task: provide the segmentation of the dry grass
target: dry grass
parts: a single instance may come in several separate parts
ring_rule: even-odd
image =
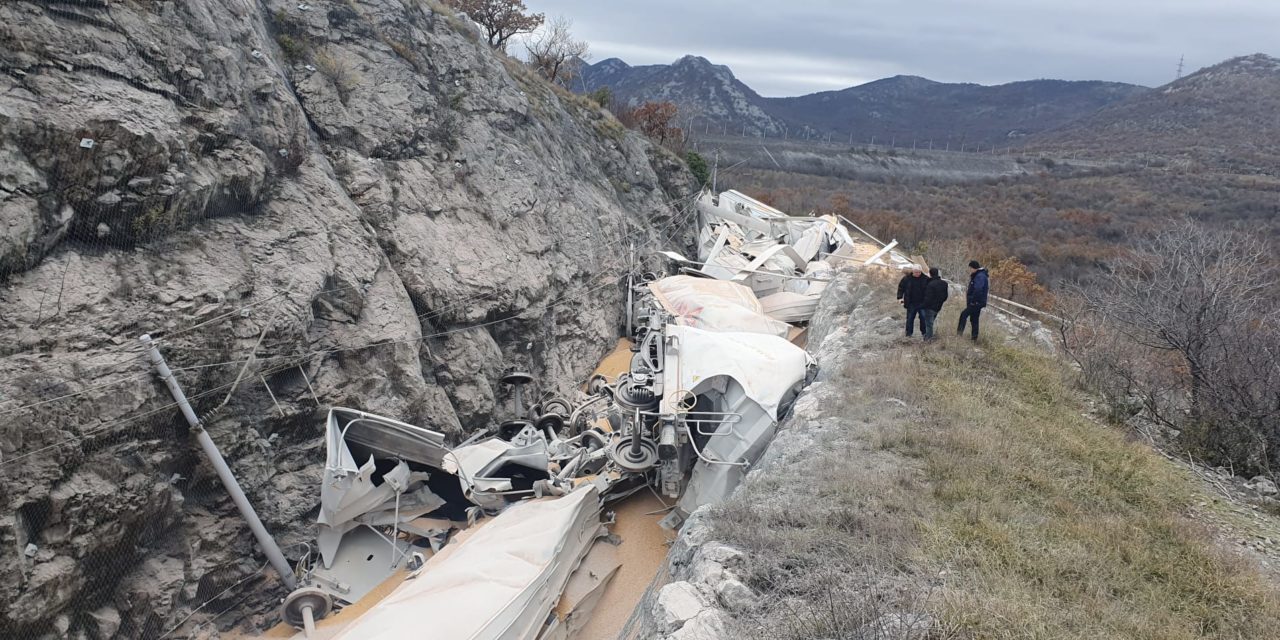
[[[1280,601],[1253,569],[1217,550],[1209,533],[1183,515],[1201,495],[1199,486],[1150,450],[1085,417],[1072,380],[1058,361],[990,338],[978,345],[949,337],[933,345],[893,345],[883,362],[843,372],[835,379],[848,389],[843,402],[831,403],[841,429],[815,442],[812,454],[786,463],[777,477],[750,483],[737,499],[718,511],[719,535],[751,552],[751,583],[773,603],[753,625],[762,637],[1157,638],[1270,638],[1280,629]],[[901,611],[932,614],[931,631],[868,632],[868,621]],[[943,314],[938,327],[947,328],[955,314]],[[886,398],[904,400],[906,409]]]
[[[929,380],[926,404],[933,437],[923,456],[937,513],[925,526],[926,553],[954,572],[941,614],[958,628],[979,637],[1261,638],[1271,636],[1280,625],[1280,606],[1273,591],[1253,571],[1216,551],[1208,533],[1183,515],[1200,491],[1190,480],[1145,447],[1080,415],[1082,408],[1058,362],[1010,347],[991,346],[981,350],[952,349],[929,352],[917,365],[921,377]]]
[[[335,54],[327,48],[316,53],[313,57],[313,63],[319,73],[329,79],[337,91],[342,102],[346,104],[352,91],[361,83],[362,77],[353,65],[345,58]]]

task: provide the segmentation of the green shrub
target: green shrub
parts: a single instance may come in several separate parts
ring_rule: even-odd
[[[705,158],[696,152],[690,151],[685,154],[685,161],[693,175],[698,181],[699,185],[706,186],[710,183],[710,172]]]
[[[613,97],[611,89],[606,86],[602,86],[587,94],[588,98],[602,108],[608,108],[612,102]]]
[[[283,33],[276,34],[276,41],[285,57],[288,62],[293,63],[302,60],[307,56],[308,48],[308,43],[302,38]]]

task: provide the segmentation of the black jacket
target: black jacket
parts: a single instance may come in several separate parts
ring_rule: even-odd
[[[949,286],[947,282],[941,278],[932,278],[926,286],[923,303],[923,307],[937,312],[941,311],[944,302],[948,299],[949,291]]]
[[[980,268],[971,274],[970,278],[969,285],[966,291],[966,301],[968,306],[983,307],[987,306],[989,286],[989,277],[986,268]]]
[[[922,305],[925,299],[925,290],[930,279],[926,276],[922,275],[917,277],[912,274],[907,274],[900,282],[898,288],[898,299],[903,300],[906,307],[918,307]]]

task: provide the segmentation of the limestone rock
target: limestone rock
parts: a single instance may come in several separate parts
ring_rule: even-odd
[[[1269,496],[1277,494],[1278,490],[1276,484],[1270,479],[1265,476],[1258,475],[1244,485],[1251,490],[1265,496]]]
[[[717,610],[705,610],[686,622],[683,626],[668,636],[668,640],[726,640],[729,636],[724,615]]]
[[[615,340],[621,305],[616,279],[629,258],[624,248],[680,248],[692,237],[672,202],[693,194],[697,186],[673,155],[620,128],[599,110],[563,96],[489,48],[457,19],[422,2],[313,0],[308,11],[286,0],[56,3],[14,0],[0,9],[0,202],[0,402],[23,409],[0,423],[0,637],[18,637],[68,619],[68,637],[91,636],[106,627],[72,611],[118,611],[122,637],[163,632],[200,604],[196,586],[230,565],[243,575],[256,568],[253,543],[137,349],[139,334],[152,334],[273,534],[286,546],[312,535],[324,406],[349,405],[460,436],[505,417],[506,392],[495,383],[507,365],[532,372],[542,392],[565,393],[584,378]],[[273,615],[279,595],[268,584],[220,620],[222,624]],[[134,605],[111,599],[116,591],[139,594]],[[185,635],[203,620],[199,613],[174,635]],[[40,549],[34,559],[19,558],[29,543]]]
[[[671,633],[681,628],[690,620],[696,617],[708,607],[702,596],[693,585],[686,581],[669,583],[660,590],[655,603],[653,613],[654,618],[658,623],[663,633]]]
[[[717,584],[715,588],[718,602],[727,610],[738,613],[747,613],[753,611],[758,603],[758,597],[750,588],[736,578],[728,577]]]

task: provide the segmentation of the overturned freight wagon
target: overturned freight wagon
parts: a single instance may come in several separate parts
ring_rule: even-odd
[[[640,491],[652,491],[676,501],[662,524],[675,529],[694,509],[726,499],[771,440],[782,413],[802,387],[814,361],[797,343],[823,289],[841,260],[865,260],[864,251],[836,219],[791,218],[732,192],[704,204],[699,260],[667,252],[672,274],[637,273],[627,276],[626,364],[592,378],[574,398],[552,398],[526,404],[521,389],[533,379],[516,371],[502,380],[515,387],[510,419],[458,446],[447,445],[443,434],[353,409],[332,408],[326,424],[326,455],[315,549],[297,564],[298,587],[284,602],[284,620],[311,638],[401,638],[430,625],[434,638],[573,638],[617,565],[610,555],[603,505]],[[897,259],[893,253],[876,251],[875,260]]]

